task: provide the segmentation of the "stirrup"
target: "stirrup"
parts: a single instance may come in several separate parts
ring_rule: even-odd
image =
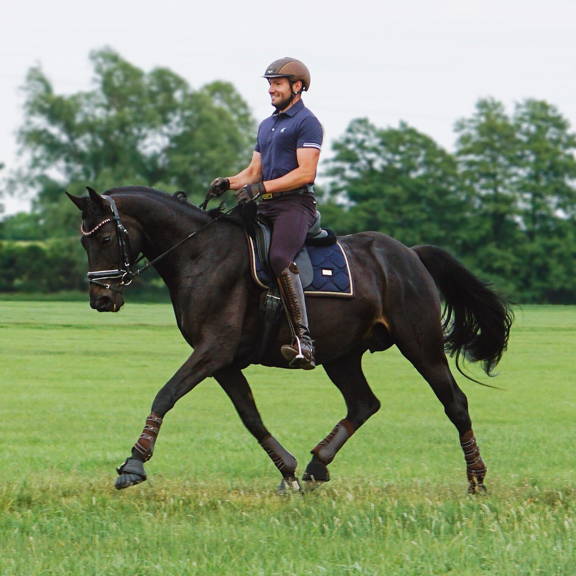
[[[297,355],[293,358],[291,362],[293,362],[300,359],[305,359],[305,358],[302,352],[301,339],[297,336],[295,336],[296,345],[297,351]]]
[[[284,345],[281,348],[282,355],[288,362],[289,367],[310,370],[316,368],[313,345],[312,344],[310,358],[306,357],[303,352],[300,337],[294,336],[296,344]]]

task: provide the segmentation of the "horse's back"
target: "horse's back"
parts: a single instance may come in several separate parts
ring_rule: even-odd
[[[373,291],[376,286],[385,287],[388,296],[393,296],[396,290],[409,294],[415,291],[430,296],[437,294],[434,282],[416,252],[391,236],[377,232],[363,232],[338,238],[348,256],[353,275],[357,281],[358,288]]]
[[[310,298],[309,311],[312,332],[317,344],[318,354],[322,362],[325,353],[329,356],[336,351],[340,354],[344,349],[352,349],[362,343],[365,348],[383,349],[393,344],[398,326],[406,321],[406,317],[428,316],[432,313],[433,321],[439,325],[440,307],[438,292],[431,277],[415,252],[397,240],[385,234],[374,232],[363,232],[337,238],[346,253],[351,272],[353,289],[353,298]]]

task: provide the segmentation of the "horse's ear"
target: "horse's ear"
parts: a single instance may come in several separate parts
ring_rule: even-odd
[[[90,197],[93,202],[99,203],[100,201],[100,197],[98,193],[92,188],[88,186],[86,186],[86,190],[89,194]]]
[[[106,204],[101,195],[92,188],[88,186],[86,186],[86,190],[88,191],[90,200],[97,206],[104,208],[106,207]]]
[[[84,212],[87,205],[88,199],[87,197],[80,197],[69,194],[67,191],[65,192],[68,197],[77,207],[80,211]]]

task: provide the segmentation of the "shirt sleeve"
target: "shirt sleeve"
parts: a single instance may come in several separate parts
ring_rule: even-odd
[[[254,151],[261,153],[260,139],[261,129],[261,124],[258,129],[256,141],[254,148]]]
[[[297,148],[314,148],[321,149],[323,138],[323,129],[321,124],[315,116],[307,116],[302,122],[300,127],[299,134],[297,141]]]

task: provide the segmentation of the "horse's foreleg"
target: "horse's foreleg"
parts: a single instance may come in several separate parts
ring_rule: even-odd
[[[357,429],[380,408],[380,403],[371,390],[364,376],[361,366],[362,353],[354,353],[328,364],[324,364],[324,368],[329,377],[343,395],[347,408],[347,417],[337,423],[331,432],[311,451],[313,456],[307,467],[303,477],[304,481],[317,483],[329,481],[330,477],[328,467],[335,457],[337,453]]]
[[[219,371],[213,375],[229,397],[236,409],[244,425],[259,443],[268,455],[283,477],[279,490],[284,491],[292,490],[299,491],[300,487],[295,475],[297,464],[296,460],[270,433],[264,425],[254,400],[249,384],[240,370],[232,366]]]
[[[117,468],[118,476],[115,485],[116,489],[121,489],[138,484],[146,480],[144,465],[152,456],[164,415],[173,407],[177,400],[193,389],[198,383],[211,374],[218,368],[220,363],[213,358],[213,354],[204,353],[198,348],[158,393],[153,403],[151,413],[146,419],[145,426],[137,441],[132,448],[131,455],[121,466]]]

